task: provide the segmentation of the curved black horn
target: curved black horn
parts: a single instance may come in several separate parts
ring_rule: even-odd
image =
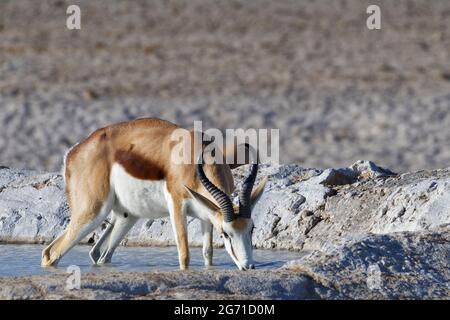
[[[235,217],[232,202],[228,195],[221,190],[210,181],[207,177],[203,169],[203,152],[202,152],[196,165],[196,172],[199,179],[202,184],[205,188],[212,196],[218,203],[221,209],[223,215],[224,221],[229,222],[233,221]]]
[[[249,154],[251,150],[253,156],[255,156],[254,162],[250,167],[250,171],[246,179],[244,180],[241,191],[239,194],[239,213],[241,217],[247,218],[251,218],[251,194],[256,178],[258,170],[258,165],[259,159],[258,154],[250,145],[246,144],[246,146],[249,150]]]

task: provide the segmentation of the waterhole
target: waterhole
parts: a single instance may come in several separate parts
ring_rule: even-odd
[[[69,265],[78,265],[82,272],[91,272],[98,273],[114,271],[121,272],[164,271],[178,270],[178,257],[176,247],[118,247],[110,264],[99,266],[93,265],[89,257],[90,246],[78,246],[74,248],[66,255],[61,260],[56,268],[44,268],[40,267],[41,253],[44,246],[38,245],[0,245],[0,277],[39,275],[65,271]],[[280,250],[254,250],[253,254],[257,269],[269,269],[281,267],[287,261],[301,258],[305,253]],[[224,249],[214,249],[213,269],[238,269]],[[205,269],[202,256],[201,248],[191,248],[190,252],[191,256],[190,269],[201,270]]]

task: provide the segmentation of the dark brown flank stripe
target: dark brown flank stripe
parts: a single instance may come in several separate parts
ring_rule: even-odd
[[[130,151],[117,150],[114,157],[115,162],[123,166],[127,173],[131,175],[136,178],[144,180],[163,180],[165,176],[163,170],[155,164],[149,160],[144,158],[137,154]]]

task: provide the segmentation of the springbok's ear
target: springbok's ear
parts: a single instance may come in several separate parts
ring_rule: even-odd
[[[185,188],[192,197],[198,202],[212,211],[217,212],[221,209],[218,206],[208,199],[195,191],[186,186],[184,186]]]
[[[252,209],[254,206],[259,200],[264,190],[268,179],[267,176],[261,180],[256,189],[253,190],[251,195],[251,199]]]

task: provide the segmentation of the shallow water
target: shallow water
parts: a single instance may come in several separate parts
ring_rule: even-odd
[[[72,249],[60,262],[57,268],[40,268],[41,251],[45,246],[35,245],[9,245],[0,245],[0,276],[5,277],[47,274],[58,272],[65,272],[69,265],[75,265],[79,266],[82,272],[137,271],[165,271],[178,270],[178,262],[177,251],[175,247],[118,247],[112,259],[112,263],[104,266],[98,266],[92,265],[88,254],[91,248],[90,246],[78,246]],[[267,250],[254,250],[253,253],[257,269],[270,269],[279,267],[289,260],[298,259],[304,254],[298,252]],[[218,269],[238,269],[224,249],[215,249],[213,261],[215,265],[213,268]],[[200,270],[204,269],[201,248],[191,248],[190,252],[191,256],[190,269],[196,270]]]

